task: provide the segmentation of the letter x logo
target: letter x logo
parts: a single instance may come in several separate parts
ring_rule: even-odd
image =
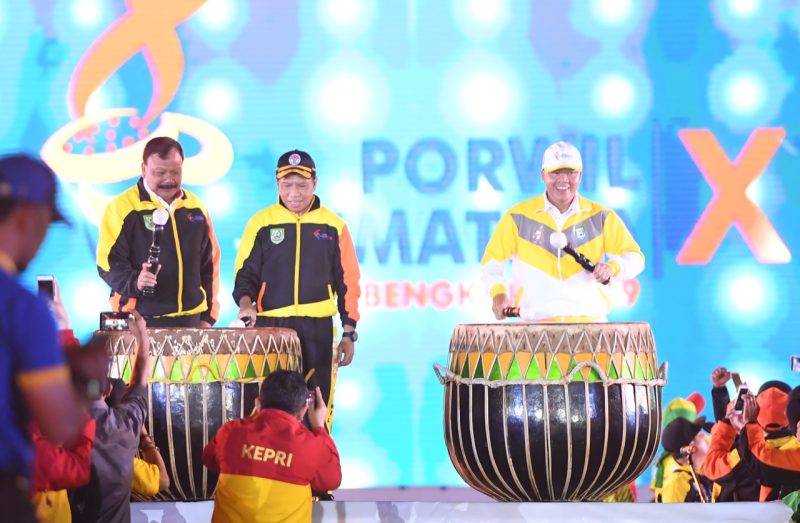
[[[776,152],[785,136],[785,128],[759,128],[754,131],[732,164],[710,130],[704,129],[681,130],[678,134],[680,139],[712,189],[714,193],[712,198],[675,260],[680,264],[705,264],[710,261],[731,226],[736,227],[757,259],[764,264],[783,264],[791,261],[791,253],[762,210],[744,192],[762,173]]]

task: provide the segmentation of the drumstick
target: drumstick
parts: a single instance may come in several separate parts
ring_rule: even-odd
[[[304,379],[307,384],[313,375],[315,371],[314,367],[313,369],[312,367],[306,374]]]
[[[691,474],[694,480],[696,489],[698,493],[701,503],[708,503],[703,492],[702,487],[697,477],[690,456],[689,463]]]

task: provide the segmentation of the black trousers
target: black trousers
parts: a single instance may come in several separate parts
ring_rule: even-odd
[[[195,315],[171,317],[161,317],[143,316],[146,322],[148,327],[172,327],[199,328],[201,314],[195,314]]]
[[[302,359],[302,370],[303,376],[313,368],[314,372],[308,383],[311,388],[319,386],[324,400],[330,411],[332,407],[331,395],[332,389],[332,373],[333,321],[331,317],[321,318],[299,317],[276,318],[259,316],[256,322],[256,327],[276,327],[289,328],[296,331],[300,340]]]

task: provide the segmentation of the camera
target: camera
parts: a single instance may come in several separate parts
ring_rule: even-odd
[[[131,316],[129,312],[100,312],[100,330],[107,331],[117,331],[128,330],[128,322]]]
[[[316,404],[316,391],[314,390],[309,390],[307,394],[307,396],[306,400],[308,408],[311,409],[315,408]]]
[[[54,285],[54,276],[50,275],[37,275],[37,281],[38,295],[42,298],[48,301],[53,301],[55,292]]]
[[[743,383],[739,388],[737,394],[736,400],[734,406],[734,412],[741,413],[743,409],[744,396],[750,392],[746,384]]]

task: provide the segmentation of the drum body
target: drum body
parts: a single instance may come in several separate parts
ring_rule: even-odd
[[[213,497],[217,476],[203,466],[201,458],[203,449],[224,422],[249,415],[253,409],[261,381],[276,369],[301,370],[301,356],[299,340],[294,330],[280,328],[212,329],[156,328],[147,330],[150,335],[152,372],[148,386],[148,417],[146,426],[160,451],[170,477],[170,488],[156,496],[157,500],[207,500]],[[136,350],[134,338],[128,331],[102,332],[108,336],[108,349],[112,357],[110,377],[129,381]]]
[[[666,365],[659,372],[653,335],[647,323],[540,324],[517,324],[501,325],[457,325],[451,339],[448,370],[440,366],[436,370],[445,388],[444,421],[445,440],[452,463],[468,485],[500,501],[568,501],[599,500],[640,475],[650,464],[659,445],[661,418],[661,390],[666,381]]]

